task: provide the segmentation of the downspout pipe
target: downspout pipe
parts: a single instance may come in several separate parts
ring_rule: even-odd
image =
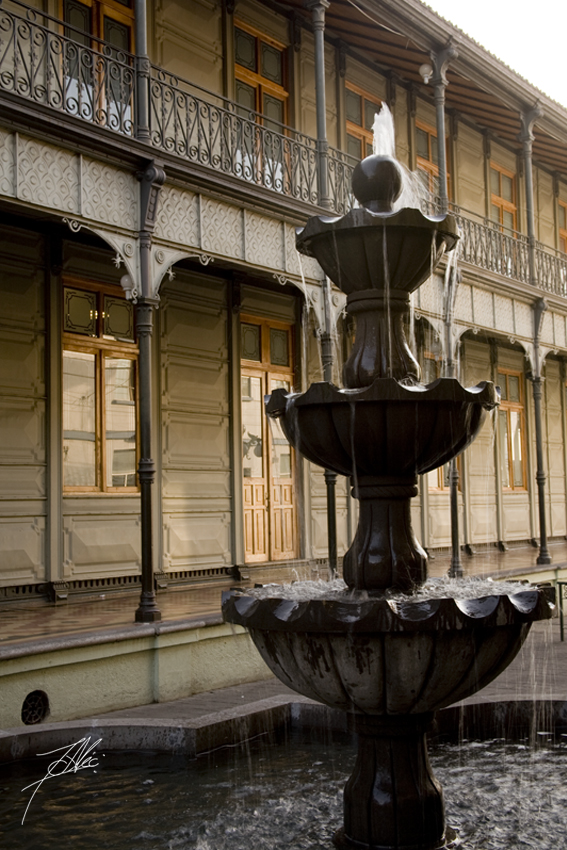
[[[154,584],[154,562],[152,490],[156,476],[156,469],[152,454],[152,347],[153,321],[158,299],[152,288],[151,261],[152,234],[155,224],[160,189],[165,180],[165,171],[152,161],[140,176],[140,188],[141,228],[139,232],[139,253],[140,293],[136,306],[136,323],[139,352],[139,405],[140,427],[140,456],[138,467],[141,503],[142,589],[139,605],[135,614],[135,622],[146,623],[161,620],[161,613],[157,605]]]
[[[136,80],[136,99],[137,103],[136,116],[136,137],[140,142],[150,143],[149,117],[150,60],[148,56],[147,41],[147,19],[146,0],[135,0]]]
[[[540,347],[540,336],[544,313],[547,309],[547,304],[543,298],[538,298],[532,306],[534,321],[533,349],[534,353],[531,376],[533,395],[536,444],[536,480],[538,491],[538,505],[540,532],[540,547],[536,563],[542,565],[551,564],[551,557],[547,545],[545,494],[546,475],[544,465],[542,415],[542,369]],[[532,154],[534,137],[533,130],[536,121],[543,116],[543,111],[537,102],[532,108],[521,113],[521,132],[519,138],[522,144],[525,183],[530,283],[535,289],[538,285],[536,254],[535,216],[533,183]]]
[[[326,126],[325,60],[324,36],[325,28],[325,12],[330,6],[329,0],[304,0],[304,5],[307,10],[311,11],[314,34],[315,52],[316,117],[317,121],[317,143],[319,179],[318,183],[320,205],[328,209],[332,208],[328,187],[328,146]]]

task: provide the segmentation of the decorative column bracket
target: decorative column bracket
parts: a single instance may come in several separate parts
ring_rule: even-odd
[[[318,334],[322,333],[326,330],[325,309],[325,301],[323,295],[323,281],[316,284],[291,278],[284,274],[274,273],[273,276],[275,280],[283,286],[287,284],[295,286],[301,291],[305,298],[308,306],[314,312],[318,326]],[[333,289],[330,296],[330,319],[333,326],[337,324],[338,319],[345,309],[346,305],[346,295],[337,289]]]

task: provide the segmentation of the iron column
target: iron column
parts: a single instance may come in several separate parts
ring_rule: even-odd
[[[543,298],[538,298],[533,305],[534,327],[533,349],[534,355],[533,370],[531,376],[533,395],[536,444],[536,480],[538,491],[538,499],[540,534],[540,548],[536,563],[544,565],[551,563],[551,557],[547,547],[546,512],[545,507],[545,485],[546,479],[543,456],[543,434],[541,414],[542,389],[541,362],[539,341],[542,321],[547,305]],[[527,218],[530,284],[537,288],[536,245],[532,164],[533,130],[535,123],[544,113],[537,102],[531,109],[522,112],[520,140],[522,144],[526,198],[526,214]]]
[[[325,60],[324,41],[325,19],[325,11],[330,5],[329,0],[305,0],[305,8],[311,11],[315,46],[315,75],[316,97],[317,143],[319,174],[319,200],[322,207],[330,208],[331,206],[328,190],[328,144],[326,130]]]
[[[337,474],[327,469],[324,473],[327,501],[327,523],[329,568],[333,578],[337,573],[337,538],[336,515],[336,486]],[[325,328],[321,335],[321,352],[324,380],[332,383],[333,373],[333,354],[331,329],[332,325],[330,283],[329,279],[325,277],[323,287]]]
[[[136,48],[136,92],[137,96],[136,125],[135,130],[138,141],[149,143],[150,139],[149,124],[149,96],[150,74],[150,62],[147,53],[147,29],[146,0],[135,0],[135,26]]]
[[[444,48],[436,52],[431,52],[432,70],[431,82],[434,88],[434,98],[436,113],[439,182],[440,213],[445,215],[448,211],[448,191],[447,164],[445,140],[445,89],[448,84],[446,73],[451,60],[457,58],[458,52],[450,41]],[[425,80],[424,66],[420,69]]]
[[[140,442],[140,458],[138,468],[141,497],[142,589],[139,606],[135,614],[135,622],[153,622],[162,619],[157,605],[154,584],[154,568],[152,492],[156,472],[152,454],[152,384],[151,380],[153,317],[158,298],[153,292],[151,273],[151,237],[155,224],[160,189],[165,180],[165,172],[152,161],[140,176],[140,191],[141,227],[139,234],[139,261],[141,294],[136,305],[136,323],[139,348]]]

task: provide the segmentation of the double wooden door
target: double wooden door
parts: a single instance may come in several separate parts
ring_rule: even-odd
[[[242,364],[241,383],[243,481],[245,556],[246,563],[283,560],[297,557],[297,527],[295,496],[293,451],[282,430],[278,420],[268,420],[264,410],[264,396],[281,387],[289,392],[292,386],[291,366],[278,372],[274,369],[278,364],[266,363],[263,368],[251,367],[247,361]],[[268,326],[263,332],[270,332]]]

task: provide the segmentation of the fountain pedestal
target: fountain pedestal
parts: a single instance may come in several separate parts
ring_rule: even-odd
[[[354,481],[353,496],[359,500],[359,523],[352,545],[344,555],[343,566],[343,577],[348,586],[357,590],[365,589],[370,592],[393,586],[408,591],[424,582],[427,576],[427,556],[415,537],[411,523],[411,498],[417,495],[417,481],[415,477],[379,477],[363,476]]]
[[[436,850],[445,846],[445,822],[442,790],[432,771],[427,750],[426,733],[433,717],[431,713],[405,716],[355,716],[354,726],[359,738],[357,758],[353,772],[344,789],[344,827],[336,835],[334,844],[342,850],[381,850],[385,848],[402,847],[406,850]],[[419,844],[414,843],[419,835]],[[375,843],[378,835],[380,844]]]

